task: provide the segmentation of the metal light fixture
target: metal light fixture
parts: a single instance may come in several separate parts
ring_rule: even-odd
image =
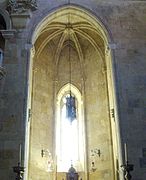
[[[69,52],[68,50],[69,55],[68,59],[69,63],[69,82],[70,88],[69,92],[70,91],[68,96],[66,96],[66,118],[72,123],[73,121],[76,117],[76,105],[75,98],[72,93],[71,89],[72,79],[71,70],[72,72],[71,65],[71,47],[70,47],[71,45],[70,32],[71,34],[70,30],[71,26],[70,21],[70,13],[68,16],[68,25],[67,23],[68,34],[69,38],[68,36],[69,41],[68,39],[69,44],[68,42]],[[68,0],[68,4],[70,5],[70,0]]]

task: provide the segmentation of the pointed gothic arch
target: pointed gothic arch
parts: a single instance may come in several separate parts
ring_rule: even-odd
[[[75,26],[73,27],[76,34],[80,35],[84,38],[96,49],[100,59],[103,61],[102,68],[104,79],[105,77],[106,84],[105,88],[108,93],[108,98],[107,102],[109,111],[114,108],[116,112],[116,107],[117,109],[116,101],[114,83],[112,56],[112,51],[110,48],[110,43],[111,39],[109,34],[107,30],[101,21],[97,19],[94,15],[82,8],[72,5],[70,6],[66,6],[56,10],[56,11],[52,12],[41,21],[36,28],[33,34],[32,38],[32,42],[35,46],[32,50],[33,53],[35,48],[35,55],[30,57],[30,64],[33,63],[39,59],[42,51],[44,50],[47,44],[58,36],[63,32],[65,27],[58,23],[60,21],[59,17],[67,16],[69,12],[74,16],[80,18],[79,27]],[[111,159],[112,163],[116,162],[117,158],[121,161],[120,142],[120,131],[118,125],[118,119],[114,123],[109,116],[110,123],[109,121],[109,127],[111,135],[111,140],[114,146],[111,151],[114,155]],[[77,49],[77,53],[79,57],[81,64],[83,59],[82,54],[79,43],[76,39],[75,35],[73,39]],[[33,72],[31,67],[30,65],[29,81],[35,78],[35,73],[40,70],[38,66],[34,67]],[[78,89],[81,89],[85,99],[85,88],[84,83],[85,85],[86,76],[83,72],[81,80],[82,86]],[[56,81],[58,84],[58,79],[54,78],[54,82],[51,84],[54,88],[55,93],[53,96],[54,99],[56,99],[58,89],[60,85],[56,86]],[[55,31],[51,34],[47,35],[48,38],[42,39],[42,42],[36,41],[45,33],[43,32],[48,32],[49,28]],[[99,42],[95,41],[91,34],[89,36],[83,29],[94,32],[99,38]],[[33,98],[31,96],[28,100],[28,109],[33,108],[32,105]],[[30,132],[30,136],[26,136],[27,145],[26,149],[28,150],[29,145],[31,141],[29,143],[29,138],[33,138]],[[87,170],[86,174],[88,174],[90,170],[90,162],[88,159],[86,162]],[[53,143],[51,148],[52,154],[55,158],[54,149],[54,145]],[[31,94],[33,90],[33,86],[29,88],[29,94]],[[82,24],[82,19],[85,19],[85,22],[91,22],[89,23]],[[27,166],[28,160],[28,156],[26,152],[26,164]],[[52,129],[56,126],[52,121]],[[55,20],[58,20],[57,25],[54,24]],[[88,151],[88,156],[86,153],[86,160],[90,154]],[[83,69],[80,70],[84,72],[84,65],[82,64]],[[29,124],[27,130],[29,132]],[[53,70],[56,68],[54,65]],[[55,114],[54,110],[51,111]],[[100,50],[98,45],[100,44]],[[116,151],[112,152],[113,151],[114,148]],[[116,117],[118,118],[118,113]],[[53,120],[55,117],[53,115]],[[116,167],[113,171],[115,171]]]

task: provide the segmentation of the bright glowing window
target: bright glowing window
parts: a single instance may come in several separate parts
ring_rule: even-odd
[[[62,88],[58,94],[57,101],[57,106],[56,127],[56,151],[57,171],[60,172],[67,172],[72,163],[76,170],[81,171],[84,169],[84,146],[85,148],[84,141],[84,130],[83,105],[80,92],[75,86],[67,84],[67,85]],[[69,95],[70,89],[71,86],[71,90],[72,94],[75,98],[76,113],[76,117],[72,122],[67,118],[66,113],[67,112],[66,99]]]

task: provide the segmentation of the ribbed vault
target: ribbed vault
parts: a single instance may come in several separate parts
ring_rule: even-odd
[[[84,72],[84,53],[82,47],[85,40],[90,44],[99,55],[103,61],[104,57],[105,48],[104,41],[101,36],[101,33],[90,23],[83,21],[79,22],[79,17],[77,20],[76,17],[75,18],[73,14],[68,13],[64,19],[64,22],[57,22],[56,19],[52,22],[47,24],[47,26],[43,28],[40,32],[40,34],[35,43],[36,55],[36,57],[40,57],[39,56],[46,47],[47,46],[53,44],[51,43],[55,44],[54,57],[55,71],[56,73],[55,78],[57,78],[59,59],[60,61],[60,55],[63,49],[67,46],[72,48],[76,51],[78,58],[80,66],[82,78],[85,78],[86,76]]]
[[[30,143],[32,148],[30,148],[30,169],[29,167],[30,177],[35,177],[35,170],[47,168],[41,163],[41,159],[36,159],[32,149],[34,149],[39,153],[40,146],[47,147],[52,154],[53,162],[53,167],[57,162],[60,165],[55,156],[59,156],[56,153],[57,146],[56,133],[61,131],[58,125],[59,124],[56,107],[58,94],[62,88],[69,84],[77,88],[81,95],[80,122],[80,137],[80,146],[82,150],[80,160],[76,164],[77,171],[80,171],[80,177],[86,180],[87,179],[87,174],[92,171],[91,166],[93,162],[90,152],[96,147],[100,148],[104,156],[95,159],[94,161],[99,167],[99,171],[96,172],[96,177],[104,177],[103,169],[107,170],[110,178],[108,179],[113,179],[114,170],[113,165],[113,159],[112,138],[109,112],[108,81],[110,81],[107,76],[105,67],[109,68],[110,59],[107,60],[107,45],[109,40],[108,37],[107,32],[97,19],[83,10],[73,7],[66,7],[54,12],[43,19],[41,23],[37,26],[32,39],[35,49],[35,55],[33,59],[33,68],[37,70],[34,71],[33,84],[33,88],[32,109],[33,113],[32,128],[30,136]],[[62,173],[68,170],[67,169],[57,170],[53,169],[54,173],[56,170],[60,178]],[[94,174],[91,174],[91,180],[94,179]],[[41,127],[40,136],[38,128]],[[44,158],[44,164],[46,162]]]

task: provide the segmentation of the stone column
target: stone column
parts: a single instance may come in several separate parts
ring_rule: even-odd
[[[0,134],[0,153],[7,154],[1,156],[2,158],[1,163],[2,161],[3,166],[0,170],[1,177],[6,180],[15,179],[15,175],[12,170],[12,167],[16,166],[19,160],[19,149],[20,143],[22,146],[22,157],[21,163],[22,167],[24,163],[24,148],[25,130],[24,111],[26,100],[25,93],[26,79],[27,59],[27,55],[24,44],[25,40],[22,36],[20,32],[15,30],[2,30],[2,34],[5,39],[5,45],[4,60],[3,64],[6,72],[6,76],[2,81],[1,99],[0,114],[0,120],[1,118],[0,127],[1,127]]]

